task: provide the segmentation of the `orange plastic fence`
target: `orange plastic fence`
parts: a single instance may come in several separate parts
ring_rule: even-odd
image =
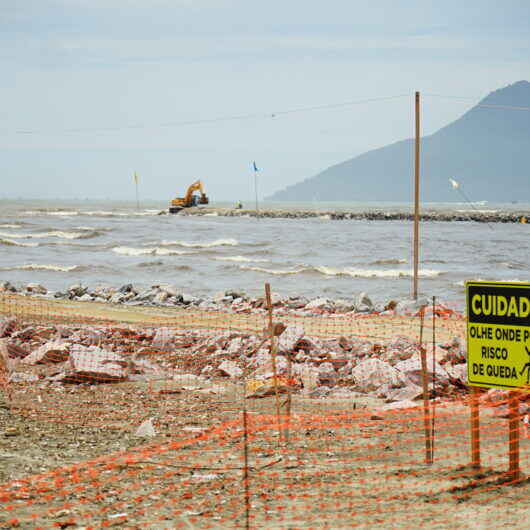
[[[374,527],[497,527],[499,521],[523,529],[527,519],[529,440],[527,430],[529,393],[520,393],[519,476],[508,475],[509,395],[501,391],[479,391],[481,469],[471,466],[469,391],[465,384],[465,318],[451,309],[435,305],[416,315],[302,314],[275,308],[242,313],[99,306],[95,304],[65,303],[0,294],[0,358],[4,360],[4,407],[0,409],[0,459],[6,463],[0,471],[0,525],[33,528],[80,526],[91,528],[113,526],[167,528],[183,527],[321,528]],[[428,379],[420,377],[422,352]]]
[[[492,414],[483,414],[483,467],[479,470],[470,467],[468,411],[461,402],[440,406],[433,464],[425,465],[423,455],[423,416],[421,407],[376,415],[365,413],[335,413],[281,417],[279,428],[291,430],[289,442],[279,443],[277,417],[273,414],[240,414],[235,418],[192,438],[160,444],[151,444],[9,482],[0,488],[1,524],[35,528],[64,527],[78,525],[90,528],[104,527],[122,523],[129,527],[184,528],[188,527],[323,528],[421,526],[494,528],[501,521],[507,525],[522,528],[526,525],[528,509],[528,481],[522,476],[513,481],[507,473],[507,421]],[[525,439],[521,463],[528,471],[529,445]]]

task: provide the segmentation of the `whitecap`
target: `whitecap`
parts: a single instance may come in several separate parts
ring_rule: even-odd
[[[75,216],[79,215],[79,212],[77,211],[49,211],[51,212],[46,212],[47,215],[58,216]]]
[[[22,242],[18,242],[7,238],[5,239],[0,239],[0,244],[10,246],[32,247],[36,247],[40,244],[35,242],[34,243],[26,242],[27,243]]]
[[[0,224],[0,228],[20,228],[20,225],[14,224]]]
[[[201,243],[199,242],[195,243],[191,243],[184,241],[177,240],[175,241],[162,241],[160,244],[164,246],[180,246],[188,248],[209,248],[217,246],[236,246],[240,243],[235,239],[230,238],[226,239],[219,239],[214,241]]]
[[[182,255],[186,255],[191,253],[191,252],[169,249],[157,247],[137,248],[131,247],[115,247],[111,250],[119,255],[132,256],[154,255],[161,256]]]
[[[387,270],[369,269],[337,268],[322,266],[302,266],[295,269],[281,270],[277,270],[241,265],[240,269],[266,273],[276,275],[288,275],[312,272],[316,272],[328,276],[348,276],[358,278],[376,278],[391,279],[412,277],[414,271],[397,269]],[[435,270],[423,269],[418,272],[419,277],[430,278],[440,276],[444,272]]]
[[[270,260],[266,259],[255,258],[251,258],[239,255],[234,256],[216,257],[213,259],[220,261],[243,262],[249,263],[252,262],[258,263],[259,262],[265,263],[266,262],[270,262]]]
[[[240,265],[240,269],[258,272],[275,275],[288,275],[297,274],[304,271],[302,269],[290,270],[278,270],[268,269],[260,267]]]
[[[46,238],[54,237],[68,239],[85,239],[98,236],[100,233],[96,231],[92,231],[88,232],[87,231],[79,232],[69,232],[54,230],[56,231],[43,232],[30,234],[28,233],[4,233],[0,232],[0,237],[17,238],[19,239]]]
[[[358,278],[385,278],[390,279],[412,277],[413,275],[413,270],[397,269],[364,269],[346,268],[340,269],[323,266],[316,266],[314,267],[306,267],[304,270],[308,271],[313,270],[325,275],[338,276],[348,276]],[[427,269],[418,270],[418,277],[431,278],[440,276],[444,272],[442,271]]]
[[[142,211],[129,213],[131,214],[126,213],[123,215],[142,216],[157,216],[160,212],[160,210],[155,210],[150,209]]]
[[[61,272],[70,272],[76,270],[82,270],[83,267],[77,265],[69,266],[65,266],[49,264],[36,264],[31,263],[27,264],[15,266],[1,268],[0,270],[31,270],[43,270]]]
[[[112,216],[117,215],[117,214],[111,211],[97,210],[95,211],[88,211],[84,212],[83,211],[84,215],[91,216],[97,216],[95,217],[102,216],[100,217]]]
[[[387,259],[382,259],[376,260],[371,263],[373,265],[387,265],[402,264],[406,264],[407,260],[405,259],[391,258]]]

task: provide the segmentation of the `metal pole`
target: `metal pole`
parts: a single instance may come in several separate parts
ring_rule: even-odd
[[[254,170],[255,184],[255,195],[256,211],[258,218],[259,216],[258,195],[257,186],[257,172],[258,171]]]
[[[413,297],[416,301],[418,297],[418,274],[419,252],[419,193],[420,149],[420,93],[416,91],[415,96],[415,176],[414,199],[414,260],[413,283]]]

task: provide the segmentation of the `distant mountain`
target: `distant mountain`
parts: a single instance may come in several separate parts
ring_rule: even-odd
[[[461,196],[450,187],[448,179],[452,177],[461,182],[463,191],[474,201],[509,202],[513,201],[530,202],[530,110],[516,110],[505,107],[530,107],[530,82],[521,81],[493,92],[460,118],[433,134],[422,138],[420,168],[422,201],[459,201]],[[329,168],[314,176],[270,196],[267,200],[296,201],[313,200],[316,195],[321,201],[369,200],[390,201],[411,201],[414,166],[414,139],[408,139],[373,150]],[[492,108],[485,105],[502,106],[506,108]]]

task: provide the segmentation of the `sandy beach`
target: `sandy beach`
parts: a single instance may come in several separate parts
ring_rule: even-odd
[[[422,327],[417,315],[351,313],[343,315],[323,312],[301,316],[277,305],[273,318],[287,329],[278,336],[277,370],[284,375],[286,354],[281,348],[301,348],[293,361],[293,387],[280,387],[282,436],[279,440],[274,390],[250,398],[250,382],[262,377],[265,385],[271,369],[269,349],[259,350],[259,341],[267,336],[268,313],[262,309],[242,314],[220,306],[217,311],[58,300],[4,293],[0,298],[0,313],[16,321],[3,328],[11,369],[10,398],[0,410],[2,481],[0,500],[10,509],[0,516],[0,526],[30,528],[33,524],[71,526],[121,524],[127,527],[171,528],[176,521],[202,528],[213,524],[235,528],[245,524],[243,469],[249,474],[250,515],[253,527],[281,526],[303,520],[330,524],[341,516],[341,525],[410,527],[411,520],[423,526],[487,527],[491,501],[516,529],[524,512],[524,487],[504,489],[502,440],[506,435],[506,421],[496,413],[503,405],[502,396],[483,410],[484,456],[490,464],[480,474],[468,467],[468,412],[461,360],[465,321],[457,314],[426,316]],[[436,465],[426,468],[423,463],[423,417],[419,388],[411,379],[382,391],[384,377],[392,377],[418,354],[419,329],[427,346],[432,337],[434,324],[441,365],[438,369]],[[91,351],[93,367],[74,378],[71,371],[81,352],[88,359]],[[344,368],[355,371],[375,362],[379,368],[360,379],[351,379]],[[31,353],[41,349],[40,362],[24,362],[14,344]],[[119,365],[96,376],[95,362],[106,357]],[[307,495],[318,495],[321,508],[317,511],[306,508]],[[250,440],[245,461],[241,438],[247,430]],[[358,481],[371,483],[370,501]],[[66,349],[48,346],[59,337]],[[524,441],[521,446],[527,463],[528,442]],[[284,400],[291,398],[288,417]],[[284,438],[288,427],[290,443]]]

